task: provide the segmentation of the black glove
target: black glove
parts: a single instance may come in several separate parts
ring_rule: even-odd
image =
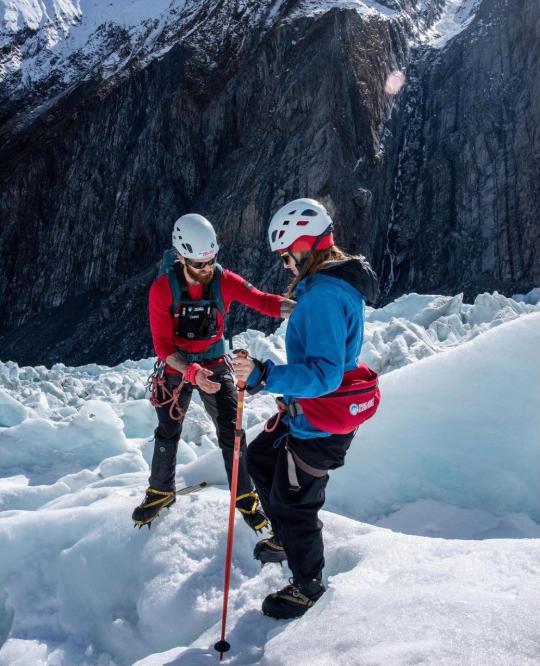
[[[251,386],[246,384],[246,390],[249,395],[253,395],[264,389],[266,386],[266,379],[268,372],[268,367],[264,363],[257,359],[250,357],[259,373],[259,377],[256,383]]]

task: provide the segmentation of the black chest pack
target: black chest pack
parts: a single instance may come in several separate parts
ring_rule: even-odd
[[[178,261],[173,267],[173,271],[168,272],[169,281],[173,295],[173,301],[171,308],[174,320],[174,336],[189,340],[208,340],[217,336],[219,329],[218,312],[221,312],[224,322],[226,315],[222,299],[220,286],[222,270],[220,266],[216,264],[213,280],[208,284],[204,285],[203,296],[200,300],[194,300],[190,297],[182,266]],[[176,284],[171,284],[171,277]]]
[[[175,321],[175,336],[191,340],[207,340],[216,336],[218,332],[217,309],[210,303],[203,301],[195,303],[190,303],[186,301],[182,301],[178,310],[174,315]]]

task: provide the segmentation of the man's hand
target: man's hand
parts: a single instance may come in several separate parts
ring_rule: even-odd
[[[212,381],[208,378],[214,373],[209,369],[205,368],[201,368],[196,374],[195,379],[197,386],[206,393],[213,394],[218,392],[221,387],[220,383]]]
[[[220,390],[221,386],[219,383],[211,381],[207,378],[213,374],[212,370],[202,367],[196,363],[189,364],[171,355],[167,359],[167,363],[182,373],[185,380],[198,387],[205,392],[211,394],[216,393]],[[168,362],[172,360],[172,364]]]
[[[241,381],[245,383],[252,371],[255,367],[255,364],[251,358],[239,356],[235,356],[232,361],[237,381]]]
[[[191,384],[198,387],[206,393],[217,393],[221,387],[219,383],[210,381],[209,376],[215,374],[208,368],[204,368],[197,363],[189,363],[184,371],[184,379]]]
[[[286,319],[291,315],[296,305],[295,301],[289,299],[285,299],[281,304],[280,309],[280,314],[281,318]]]

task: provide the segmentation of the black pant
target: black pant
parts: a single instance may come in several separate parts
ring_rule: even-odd
[[[221,383],[221,389],[216,394],[209,394],[197,388],[206,411],[212,419],[217,432],[219,448],[221,448],[230,487],[233,459],[234,435],[237,401],[237,392],[232,374],[227,366],[221,365],[213,367],[214,374],[209,379]],[[149,485],[158,490],[175,491],[175,472],[178,443],[181,435],[183,420],[177,421],[170,418],[168,406],[156,408],[159,424],[154,433],[155,443]],[[238,481],[238,495],[251,491],[253,486],[246,467],[246,443],[244,434],[242,434]],[[187,411],[192,397],[193,385],[186,383],[181,391],[179,403],[182,408]],[[182,376],[171,376],[166,380],[169,390],[180,383]]]
[[[324,562],[324,551],[321,531],[322,524],[318,517],[318,512],[324,504],[328,474],[313,476],[294,463],[293,453],[309,466],[322,470],[334,469],[343,465],[344,458],[354,434],[336,435],[314,439],[299,439],[289,434],[286,426],[280,423],[273,433],[262,432],[247,448],[247,466],[266,514],[272,525],[273,532],[283,545],[287,554],[288,563],[296,583],[301,585],[310,581],[321,579]],[[291,471],[296,475],[297,485],[291,477]],[[293,469],[288,468],[292,463]]]

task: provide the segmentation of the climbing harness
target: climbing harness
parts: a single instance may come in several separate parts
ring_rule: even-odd
[[[152,373],[148,379],[148,389],[150,392],[150,403],[157,408],[161,408],[169,406],[169,415],[172,420],[179,421],[183,419],[185,415],[185,410],[180,405],[180,395],[185,383],[183,377],[178,385],[169,390],[167,383],[167,379],[164,373],[165,366],[165,362],[157,360]]]

